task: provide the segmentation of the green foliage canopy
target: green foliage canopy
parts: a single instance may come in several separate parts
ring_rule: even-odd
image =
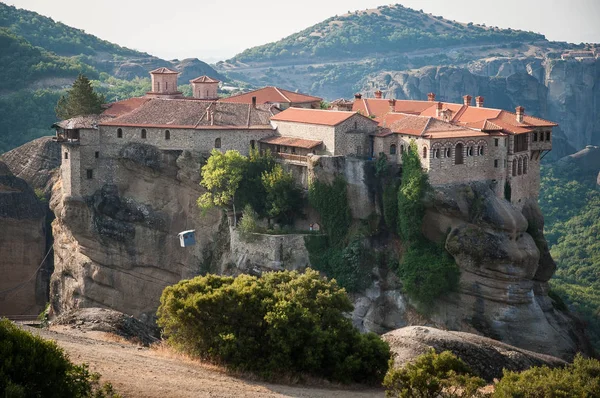
[[[262,175],[262,182],[266,193],[267,213],[269,217],[274,219],[278,223],[286,225],[291,225],[298,214],[302,211],[303,203],[302,192],[298,187],[293,176],[290,172],[285,172],[281,166],[277,164],[273,167],[271,171],[265,171]]]
[[[181,282],[164,290],[158,312],[158,323],[162,328],[169,343],[187,352],[225,364],[233,368],[258,372],[266,376],[284,373],[303,373],[345,382],[379,383],[383,378],[390,355],[388,345],[374,334],[360,334],[343,314],[353,308],[346,293],[335,282],[324,279],[315,271],[309,269],[304,275],[289,271],[268,273],[259,278],[247,275],[241,275],[235,278],[215,275],[209,275]]]
[[[318,180],[312,182],[309,188],[309,201],[312,207],[316,209],[321,217],[323,230],[329,236],[330,244],[337,247],[342,246],[351,224],[351,214],[347,194],[347,183],[341,176],[337,176],[331,184],[326,183]]]

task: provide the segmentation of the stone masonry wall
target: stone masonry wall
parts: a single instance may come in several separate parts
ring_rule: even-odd
[[[280,135],[283,136],[323,141],[323,147],[322,151],[327,154],[335,154],[335,128],[331,126],[289,122],[277,121],[276,124]]]

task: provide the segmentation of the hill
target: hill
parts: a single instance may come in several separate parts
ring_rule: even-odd
[[[234,57],[230,62],[283,62],[311,57],[345,59],[355,59],[367,55],[374,54],[406,52],[425,49],[461,45],[501,44],[506,43],[545,40],[543,35],[530,32],[477,25],[470,23],[462,23],[407,8],[397,4],[336,16],[276,42],[248,49]]]

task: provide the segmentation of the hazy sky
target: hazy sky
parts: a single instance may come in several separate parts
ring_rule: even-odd
[[[333,16],[386,4],[385,0],[314,0],[292,1],[239,0],[57,0],[2,0],[8,4],[34,11],[123,46],[147,52],[166,59],[195,57],[212,62],[230,57],[247,48],[277,40]],[[489,26],[529,30],[544,34],[550,40],[574,42],[600,42],[600,0],[398,0],[404,6],[443,16],[448,19],[464,22],[484,23]]]

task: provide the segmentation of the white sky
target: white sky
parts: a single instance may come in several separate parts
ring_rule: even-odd
[[[226,59],[247,48],[278,40],[332,16],[388,4],[383,0],[312,0],[290,1],[240,0],[53,0],[1,0],[8,4],[31,10],[123,46],[147,52],[166,59],[196,57],[209,62]],[[544,34],[550,40],[574,42],[600,42],[600,0],[397,0],[405,6],[462,22],[484,23],[489,26],[529,30]]]

